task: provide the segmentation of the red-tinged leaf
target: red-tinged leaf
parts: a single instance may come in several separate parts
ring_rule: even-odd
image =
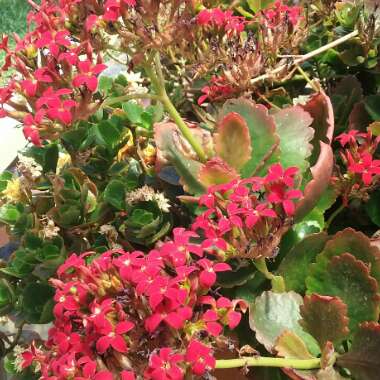
[[[352,75],[348,75],[340,81],[332,92],[332,99],[334,107],[335,115],[335,120],[337,124],[337,129],[340,131],[347,126],[348,118],[351,111],[357,103],[361,101],[363,97],[363,90],[361,84],[357,78]]]
[[[225,116],[217,125],[216,133],[214,136],[215,148],[216,154],[224,160],[227,164],[235,169],[240,170],[249,159],[250,159],[252,150],[249,130],[246,122],[244,118],[235,112],[231,112]]]
[[[354,336],[352,344],[348,352],[338,357],[337,364],[342,367],[349,369],[354,377],[359,380],[378,380],[380,375],[380,324],[373,322],[365,322],[360,327]]]
[[[314,130],[309,126],[312,124],[313,120],[309,113],[304,111],[300,106],[296,106],[292,107],[286,108],[274,113],[273,115],[276,125],[276,131],[280,138],[280,161],[284,168],[296,166],[302,175],[309,166],[307,159],[311,155],[313,146],[310,143],[314,135]]]
[[[233,99],[226,102],[221,111],[220,117],[221,119],[232,112],[239,114],[245,121],[248,126],[252,150],[251,157],[242,168],[240,172],[243,177],[249,177],[257,171],[261,171],[265,173],[265,168],[272,163],[277,162],[279,157],[279,137],[276,133],[276,128],[274,118],[270,116],[265,106],[256,104],[246,99],[241,98],[239,99]]]
[[[289,368],[284,368],[283,371],[290,379],[295,380],[344,380],[348,378],[341,376],[334,368],[330,367],[329,368],[318,370],[310,370],[308,371],[296,370]]]
[[[300,307],[300,311],[302,318],[300,322],[301,326],[317,340],[322,350],[328,341],[338,344],[349,334],[347,311],[347,307],[340,298],[328,296],[321,296],[317,294],[312,294],[312,295],[304,297],[304,304]]]
[[[340,255],[344,253],[349,253],[369,266],[371,275],[380,283],[380,249],[371,244],[371,240],[364,234],[351,228],[348,228],[339,232],[335,235],[327,242],[325,247],[321,254],[328,259],[332,258],[334,256]],[[319,257],[318,255],[317,261],[318,263]]]
[[[311,176],[304,181],[304,198],[297,203],[295,218],[296,221],[300,221],[313,209],[324,192],[329,185],[332,173],[334,161],[333,151],[330,145],[333,137],[334,129],[334,114],[331,102],[323,91],[311,97],[309,101],[303,108],[313,117],[314,121],[311,127],[316,131],[312,143],[314,147],[311,162],[312,166],[310,170]]]
[[[346,253],[330,258],[322,253],[318,257],[317,263],[312,265],[310,274],[306,280],[307,289],[309,294],[314,293],[330,296],[338,297],[347,305],[349,321],[349,325],[351,333],[356,331],[360,323],[367,321],[377,321],[379,316],[380,295],[378,293],[378,284],[375,278],[371,277],[369,267],[362,261],[355,258],[352,254]]]
[[[312,164],[315,164],[319,155],[320,151],[320,141],[321,141],[330,145],[333,139],[334,129],[334,114],[333,109],[330,98],[322,91],[321,91],[311,96],[307,103],[302,107],[305,111],[309,113],[313,119],[313,122],[311,126],[315,131],[314,136],[312,142],[314,149],[313,148]]]
[[[286,358],[303,359],[309,359],[313,358],[302,339],[298,335],[291,331],[285,330],[277,339],[274,348],[278,356]]]
[[[206,187],[219,184],[227,183],[235,179],[239,178],[239,174],[225,162],[219,158],[214,158],[205,163],[201,168],[199,172],[198,179],[201,184]]]
[[[357,130],[365,132],[368,125],[371,123],[372,119],[368,113],[365,107],[364,102],[359,102],[354,105],[350,114],[349,119],[349,129],[352,130]]]

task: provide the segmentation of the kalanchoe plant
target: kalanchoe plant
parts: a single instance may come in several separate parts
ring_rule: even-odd
[[[15,324],[16,334],[0,333],[0,356],[8,373],[18,380],[122,380],[141,379],[164,380],[231,378],[324,380],[328,379],[377,380],[379,371],[380,250],[377,230],[380,225],[379,84],[378,73],[379,9],[375,1],[310,1],[94,0],[29,0],[28,31],[25,36],[1,37],[0,49],[6,54],[2,70],[9,79],[0,89],[0,116],[19,120],[28,144],[10,169],[0,175],[0,219],[10,238],[10,245],[2,251],[0,265],[0,313]],[[26,330],[28,324],[40,324],[50,331],[45,339]]]

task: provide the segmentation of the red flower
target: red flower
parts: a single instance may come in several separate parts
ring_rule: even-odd
[[[299,190],[289,189],[291,190],[286,190],[281,184],[276,184],[270,187],[270,193],[267,198],[269,202],[276,204],[281,204],[287,216],[293,216],[295,212],[295,205],[293,201],[294,199],[298,199],[302,197],[302,192]]]
[[[65,30],[59,31],[50,31],[44,32],[36,42],[36,47],[41,48],[48,47],[52,55],[57,58],[60,52],[60,47],[68,47],[72,44],[68,38],[69,34],[70,35],[69,31]]]
[[[298,168],[294,167],[290,167],[284,170],[282,167],[282,165],[278,163],[273,165],[269,168],[267,176],[265,178],[265,183],[267,183],[281,181],[286,185],[290,187],[294,187],[294,178],[298,172]]]
[[[227,83],[225,79],[222,77],[213,76],[210,81],[210,85],[204,86],[200,91],[204,94],[198,98],[198,104],[201,105],[207,101],[207,100],[212,101],[218,101],[223,100],[229,98],[234,95],[235,91],[231,84]]]
[[[202,259],[197,262],[197,263],[199,267],[203,269],[201,272],[199,277],[200,283],[203,287],[208,288],[215,284],[216,280],[216,273],[219,272],[227,271],[231,270],[231,266],[225,263],[214,263],[214,262],[207,259]]]
[[[135,374],[133,372],[129,371],[122,371],[121,376],[121,380],[135,380]]]
[[[23,124],[24,124],[23,131],[25,138],[32,143],[37,146],[42,146],[39,132],[38,127],[41,123],[44,116],[44,112],[42,111],[38,111],[35,116],[29,114],[25,116]]]
[[[245,223],[248,228],[253,228],[262,217],[266,217],[275,218],[277,215],[273,209],[268,208],[268,205],[263,203],[264,204],[260,204],[253,209],[248,210],[245,214],[246,216]]]
[[[144,374],[144,378],[148,379],[157,380],[182,380],[184,377],[184,372],[178,364],[183,361],[183,355],[173,353],[172,349],[164,347],[160,349],[159,353],[153,353],[150,357],[148,370]]]
[[[347,133],[343,133],[336,137],[335,140],[339,141],[342,147],[345,147],[348,143],[351,144],[356,143],[356,137],[358,136],[362,136],[364,135],[358,132],[360,131],[355,130],[351,130]]]
[[[93,65],[89,59],[85,61],[79,61],[77,64],[80,73],[75,76],[73,80],[73,85],[76,86],[85,85],[91,92],[95,92],[98,86],[98,82],[97,75],[103,71],[108,67],[104,64],[99,64]]]
[[[108,320],[104,319],[103,327],[99,331],[103,336],[97,340],[96,344],[96,348],[99,354],[103,354],[111,347],[115,350],[122,353],[126,353],[128,350],[126,342],[122,335],[128,332],[134,328],[134,324],[128,321],[120,322],[114,327]]]
[[[54,91],[51,86],[43,93],[42,97],[37,100],[36,104],[38,108],[44,107],[49,118],[60,121],[64,124],[70,124],[72,120],[72,116],[71,109],[77,105],[75,101],[71,99],[61,99],[62,96],[68,95],[72,93],[72,90],[64,88]]]
[[[190,363],[192,372],[196,375],[201,376],[207,372],[213,370],[215,367],[216,361],[212,354],[212,350],[200,342],[196,340],[192,340],[189,345],[186,352],[185,360]]]
[[[365,185],[367,186],[371,185],[372,181],[372,177],[375,175],[380,174],[380,160],[373,160],[372,155],[367,152],[361,154],[359,161],[354,160],[350,154],[348,154],[348,158],[349,162],[348,170],[354,173],[361,174],[362,179]]]
[[[161,305],[157,308],[155,313],[148,317],[145,321],[145,327],[148,332],[152,332],[155,331],[162,321],[163,321],[172,328],[177,330],[183,327],[184,323],[191,318],[192,314],[192,309],[189,307],[179,307],[176,303],[175,307],[165,307]]]

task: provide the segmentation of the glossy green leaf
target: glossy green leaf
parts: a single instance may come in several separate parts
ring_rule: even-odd
[[[308,274],[310,264],[315,261],[318,254],[324,249],[325,245],[329,238],[326,233],[310,234],[300,242],[294,246],[282,261],[278,269],[278,274],[284,278],[287,290],[291,290],[302,293],[305,292],[306,288],[305,281]]]
[[[300,106],[295,106],[293,107],[285,108],[273,114],[276,126],[276,131],[280,138],[280,161],[284,167],[288,167],[295,166],[299,168],[302,174],[309,166],[307,159],[311,155],[313,146],[309,143],[312,141],[314,135],[314,131],[310,126],[313,120],[309,113],[305,112]]]
[[[112,205],[114,207],[119,210],[121,210],[125,209],[125,200],[126,192],[125,185],[122,181],[118,180],[115,179],[110,182],[109,183],[105,189],[104,193],[104,197],[105,201]]]
[[[322,253],[318,258],[317,263],[313,265],[310,274],[306,280],[308,294],[316,293],[322,295],[338,297],[346,304],[348,309],[349,325],[351,332],[356,331],[360,322],[378,320],[379,312],[380,296],[378,293],[378,285],[376,279],[371,277],[369,268],[363,261],[356,259],[352,254],[346,253],[330,258]]]

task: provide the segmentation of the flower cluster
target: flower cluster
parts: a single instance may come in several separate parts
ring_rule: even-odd
[[[41,5],[29,14],[28,21],[35,25],[35,29],[27,34],[23,39],[16,37],[16,48],[11,50],[6,39],[0,47],[6,54],[5,65],[2,69],[14,68],[18,73],[0,92],[1,117],[10,116],[23,122],[25,137],[35,145],[40,146],[43,138],[53,138],[57,132],[65,129],[75,121],[96,110],[96,104],[91,104],[92,100],[91,94],[97,90],[98,76],[106,67],[99,55],[95,54],[91,45],[85,39],[81,40],[76,39],[66,27],[73,5],[78,1],[66,1],[58,10],[50,1],[43,1]],[[6,104],[11,107],[6,108]]]
[[[302,192],[296,188],[297,168],[291,167],[284,170],[281,164],[275,164],[270,167],[266,176],[235,180],[227,184],[217,185],[209,188],[207,194],[200,197],[200,204],[208,209],[198,217],[192,226],[195,231],[201,230],[206,239],[203,243],[203,247],[216,247],[226,251],[226,241],[231,244],[232,254],[243,257],[273,256],[273,248],[277,246],[278,240],[272,237],[278,232],[280,237],[289,225],[291,218],[295,212],[295,200],[302,198]]]
[[[105,380],[117,378],[121,372],[121,380],[134,379],[136,375],[144,374],[144,379],[184,379],[187,374],[202,375],[214,368],[215,364],[214,352],[222,342],[225,328],[234,328],[240,323],[241,311],[246,311],[245,301],[237,300],[232,301],[222,296],[214,296],[211,290],[216,281],[216,272],[231,270],[227,263],[212,260],[208,250],[195,241],[200,237],[194,232],[180,227],[173,230],[173,240],[165,241],[146,255],[139,251],[127,252],[120,250],[108,251],[92,261],[89,253],[79,256],[73,255],[57,270],[58,278],[51,280],[56,289],[54,310],[55,322],[44,348],[33,346],[23,354],[25,367],[30,366],[40,369],[41,379],[88,379]]]
[[[276,0],[272,6],[262,12],[265,21],[269,27],[273,28],[285,21],[289,21],[293,27],[297,25],[301,19],[302,8],[298,6],[289,6],[285,4],[280,0]]]
[[[205,9],[200,12],[197,17],[197,23],[201,26],[215,28],[221,30],[225,32],[230,36],[234,34],[239,34],[244,31],[245,26],[246,22],[244,17],[234,16],[232,10],[224,11],[219,8],[215,8],[211,9]]]
[[[213,75],[211,79],[209,85],[204,86],[201,90],[202,94],[198,100],[198,104],[201,105],[207,101],[215,102],[219,101],[223,101],[234,96],[236,93],[236,89],[222,76]]]
[[[379,181],[380,169],[380,160],[374,159],[374,155],[380,141],[380,137],[374,137],[369,127],[366,133],[355,130],[351,130],[338,136],[336,139],[340,144],[343,149],[339,153],[344,166],[344,172],[338,172],[337,176],[332,179],[339,192],[342,194],[345,204],[352,198],[366,198],[366,195],[371,188],[377,185]]]

